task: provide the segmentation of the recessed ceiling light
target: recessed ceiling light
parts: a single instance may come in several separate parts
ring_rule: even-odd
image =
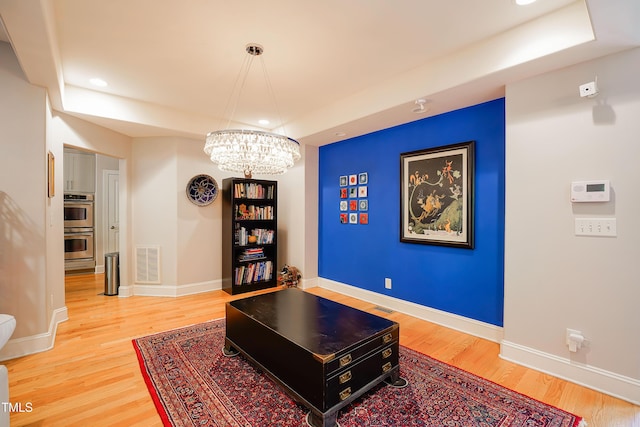
[[[537,0],[514,0],[515,2],[515,4],[522,6],[531,4],[535,2]]]
[[[92,78],[89,80],[92,85],[100,87],[105,87],[108,85],[106,81],[100,78]]]
[[[257,122],[261,125],[267,125],[271,122],[269,120],[265,119],[261,119]]]

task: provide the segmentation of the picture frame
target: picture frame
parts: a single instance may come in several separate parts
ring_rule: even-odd
[[[475,140],[403,153],[400,156],[401,183],[400,196],[401,215],[400,234],[400,242],[437,245],[473,249],[474,245],[474,153]]]
[[[55,157],[53,153],[49,150],[47,159],[48,185],[48,197],[52,199],[55,195]]]

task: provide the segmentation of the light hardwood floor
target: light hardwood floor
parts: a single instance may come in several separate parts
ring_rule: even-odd
[[[131,340],[136,337],[223,317],[225,303],[234,298],[221,291],[176,298],[142,297],[119,298],[100,295],[103,290],[103,275],[67,276],[66,285],[66,303],[70,320],[59,325],[55,345],[52,350],[4,362],[9,370],[11,403],[20,403],[24,409],[30,403],[32,411],[11,414],[11,426],[157,426],[161,423],[141,375]],[[399,313],[388,314],[376,309],[374,305],[320,288],[312,288],[309,292],[400,322],[400,344],[409,347],[547,403],[584,417],[590,427],[640,427],[640,407],[500,359],[498,344],[448,329]]]

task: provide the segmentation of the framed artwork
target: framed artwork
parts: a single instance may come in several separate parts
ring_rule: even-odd
[[[357,200],[350,200],[349,203],[349,210],[352,211],[356,211],[358,209]]]
[[[359,203],[359,210],[362,211],[367,211],[368,209],[368,200],[364,199],[360,199],[358,203]]]
[[[346,176],[340,176],[340,187],[344,187],[347,186],[348,181],[348,177]]]
[[[357,185],[358,181],[358,176],[354,174],[353,175],[349,175],[349,185]]]
[[[348,189],[346,188],[341,188],[340,191],[340,198],[342,199],[346,199],[348,195]]]
[[[358,178],[358,183],[361,185],[367,184],[368,182],[368,173],[364,172],[365,173],[359,173]]]
[[[359,223],[362,224],[368,224],[368,214],[366,213],[360,213],[359,216]]]
[[[343,224],[347,224],[348,222],[348,215],[345,213],[341,213],[340,216],[340,222]]]
[[[367,187],[366,185],[364,186],[359,186],[358,189],[358,197],[362,198],[367,196],[368,190],[367,192]]]
[[[358,214],[356,213],[350,213],[349,216],[349,223],[352,224],[357,224],[358,222]]]
[[[356,198],[358,193],[357,192],[357,187],[350,187],[349,190],[349,197],[352,198]]]
[[[401,231],[400,238],[401,242],[439,245],[473,249],[474,244],[473,221],[474,173],[474,141],[455,144],[400,154],[401,168]]]
[[[348,209],[348,202],[345,200],[341,200],[340,203],[340,211],[347,211]]]
[[[52,199],[55,195],[55,156],[50,150],[48,153],[48,197]]]

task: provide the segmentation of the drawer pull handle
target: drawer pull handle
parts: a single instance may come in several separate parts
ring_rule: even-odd
[[[392,369],[392,363],[390,362],[386,362],[382,367],[382,371],[386,373],[387,372]]]
[[[391,356],[393,352],[391,348],[388,348],[382,351],[382,356],[383,358],[387,358]]]
[[[339,366],[342,367],[346,366],[347,365],[352,362],[352,358],[351,354],[347,354],[339,359]]]
[[[339,376],[339,383],[342,384],[351,380],[352,376],[352,375],[351,371],[347,371]]]
[[[351,394],[351,388],[349,387],[339,393],[339,397],[341,401],[343,401],[348,398]]]
[[[383,343],[386,344],[392,341],[393,337],[392,338],[392,333],[391,335],[390,333],[383,336]]]

